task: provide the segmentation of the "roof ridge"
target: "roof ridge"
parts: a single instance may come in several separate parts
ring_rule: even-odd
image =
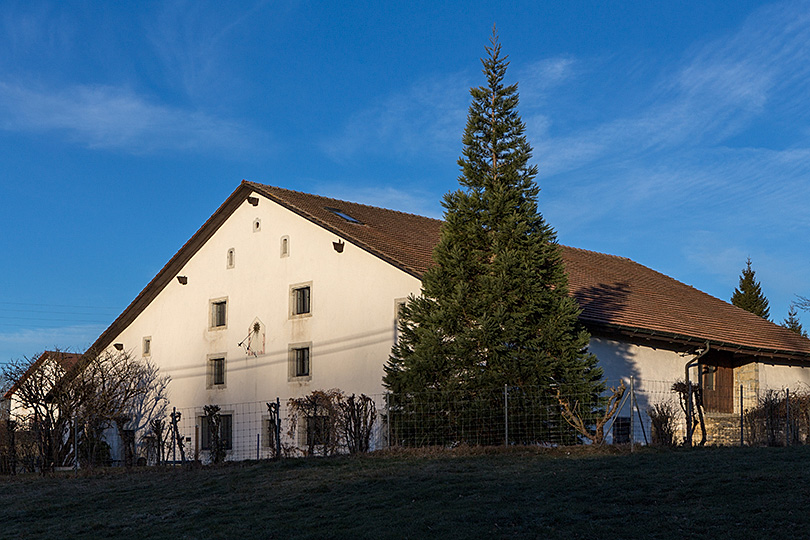
[[[316,197],[322,199],[326,199],[363,207],[375,210],[383,210],[387,212],[414,217],[431,221],[444,222],[444,220],[430,217],[410,212],[406,212],[399,210],[350,201],[341,199],[294,190],[247,180],[242,180],[245,184],[284,191],[310,197]]]
[[[591,253],[627,261],[636,262],[631,259],[627,257],[616,255],[598,251],[581,248],[571,246],[564,244],[558,244],[559,246],[568,249],[582,252],[587,253]],[[635,264],[640,264],[639,262]]]

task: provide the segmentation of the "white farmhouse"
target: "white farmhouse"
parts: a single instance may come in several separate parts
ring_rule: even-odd
[[[231,455],[237,458],[264,455],[262,425],[267,401],[305,395],[313,390],[339,388],[345,392],[381,396],[383,368],[397,335],[396,320],[398,306],[408,295],[420,293],[420,276],[430,266],[432,250],[439,238],[441,221],[244,181],[94,343],[90,351],[102,351],[114,347],[151,358],[170,378],[170,404],[183,412],[183,427],[192,447],[202,447],[199,418],[203,404],[220,404],[232,434]],[[583,307],[581,318],[592,334],[591,347],[610,380],[633,377],[639,392],[652,402],[656,392],[666,393],[674,380],[684,377],[686,363],[699,358],[708,410],[719,415],[738,413],[741,384],[745,400],[754,400],[761,388],[790,386],[809,381],[810,341],[780,327],[625,258],[562,247],[572,293]],[[697,364],[690,376],[697,378]]]

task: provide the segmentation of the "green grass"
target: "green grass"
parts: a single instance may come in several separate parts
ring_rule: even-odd
[[[254,462],[190,470],[139,469],[135,471],[111,470],[78,476],[36,477],[0,477],[0,538],[279,538],[710,538],[804,538],[810,530],[810,447],[785,448],[711,448],[689,451],[591,452],[584,448],[543,451],[529,449],[389,452],[361,458],[300,459],[278,462]]]

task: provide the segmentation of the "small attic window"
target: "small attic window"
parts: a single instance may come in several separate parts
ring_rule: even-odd
[[[253,232],[259,232],[261,229],[261,220],[257,217],[253,222],[253,226],[252,228]]]
[[[330,207],[325,207],[325,209],[331,212],[345,220],[350,223],[359,224],[363,223],[357,219],[338,209]]]

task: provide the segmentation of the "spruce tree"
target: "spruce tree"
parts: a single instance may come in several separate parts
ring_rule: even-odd
[[[791,304],[789,309],[788,316],[781,325],[782,326],[802,336],[807,337],[807,332],[803,330],[803,328],[798,317],[798,313],[795,305]]]
[[[756,279],[755,272],[751,266],[751,260],[749,257],[739,279],[739,285],[735,290],[731,298],[732,304],[766,319],[769,319],[769,302],[762,292],[760,284]]]
[[[401,313],[400,338],[385,368],[384,384],[396,398],[429,391],[449,403],[483,394],[494,388],[502,403],[504,385],[540,389],[550,396],[556,386],[565,394],[593,398],[602,390],[601,369],[596,367],[596,358],[587,352],[589,335],[577,319],[581,309],[569,293],[567,277],[555,233],[537,209],[536,165],[530,164],[532,150],[525,136],[525,126],[519,115],[517,84],[503,84],[508,63],[494,32],[486,57],[482,59],[486,85],[471,89],[472,100],[463,139],[463,156],[459,159],[461,188],[444,196],[445,219],[440,240],[433,254],[435,265],[423,275],[422,295],[410,298]]]

